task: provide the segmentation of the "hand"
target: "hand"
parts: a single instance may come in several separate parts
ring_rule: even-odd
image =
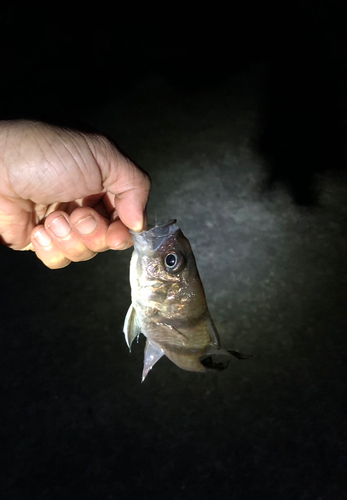
[[[132,245],[128,228],[140,232],[144,224],[144,213],[150,189],[149,176],[127,159],[104,137],[55,127],[36,122],[15,121],[0,123],[0,242],[16,250],[33,250],[46,266],[53,269],[65,267],[70,263],[90,259],[100,252],[110,249],[122,250]]]

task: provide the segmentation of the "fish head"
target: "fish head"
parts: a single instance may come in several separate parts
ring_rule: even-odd
[[[134,250],[131,264],[130,277],[133,303],[136,309],[140,308],[146,314],[147,318],[160,315],[170,321],[177,319],[197,317],[202,314],[207,308],[205,296],[190,243],[176,224],[176,219],[156,225],[140,233],[131,232],[134,244]]]

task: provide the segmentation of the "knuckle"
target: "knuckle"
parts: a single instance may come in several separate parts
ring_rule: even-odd
[[[91,251],[87,249],[85,251],[77,253],[67,255],[68,259],[73,262],[79,262],[89,260],[94,257],[97,253]]]
[[[71,262],[71,260],[70,260],[64,256],[60,255],[56,255],[52,256],[52,255],[48,258],[37,253],[36,252],[37,257],[42,261],[45,266],[53,270],[56,269],[60,269],[68,266]]]

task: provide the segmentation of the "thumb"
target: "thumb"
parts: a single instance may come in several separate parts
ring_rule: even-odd
[[[99,139],[99,148],[94,148],[94,154],[99,166],[101,172],[103,188],[108,192],[114,195],[114,206],[120,219],[128,228],[138,232],[142,231],[144,224],[144,213],[148,199],[151,185],[150,176],[129,159],[123,155],[120,151],[107,140],[103,138]]]

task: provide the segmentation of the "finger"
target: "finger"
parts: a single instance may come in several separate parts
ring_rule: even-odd
[[[128,229],[123,223],[120,218],[109,225],[106,237],[106,243],[109,248],[117,250],[124,250],[132,246],[132,239]]]
[[[89,250],[96,253],[105,251],[109,249],[108,245],[106,243],[106,236],[109,224],[107,220],[95,210],[89,207],[82,207],[75,210],[70,216],[70,224],[74,230],[78,233],[80,239]]]
[[[111,143],[101,138],[94,138],[90,146],[93,150],[101,172],[103,188],[115,195],[115,207],[120,218],[124,225],[133,230],[138,232],[142,230],[144,222],[144,212],[148,199],[151,184],[149,175],[143,171],[127,158],[122,155]]]
[[[48,233],[43,225],[39,225],[34,228],[31,235],[31,239],[33,248],[37,256],[48,268],[53,269],[58,269],[63,268],[70,264],[71,261],[66,257],[61,249],[56,247],[52,239]]]
[[[46,219],[44,225],[48,235],[50,236],[56,248],[60,250],[65,256],[65,257],[71,261],[76,262],[88,260],[95,256],[96,253],[89,249],[80,238],[80,234],[71,226],[68,215],[65,212],[57,211],[49,215]]]
[[[122,222],[129,228],[136,232],[141,232],[144,227],[144,213],[146,206],[149,190],[146,192],[141,192],[139,188],[134,188],[115,195],[115,207]]]

